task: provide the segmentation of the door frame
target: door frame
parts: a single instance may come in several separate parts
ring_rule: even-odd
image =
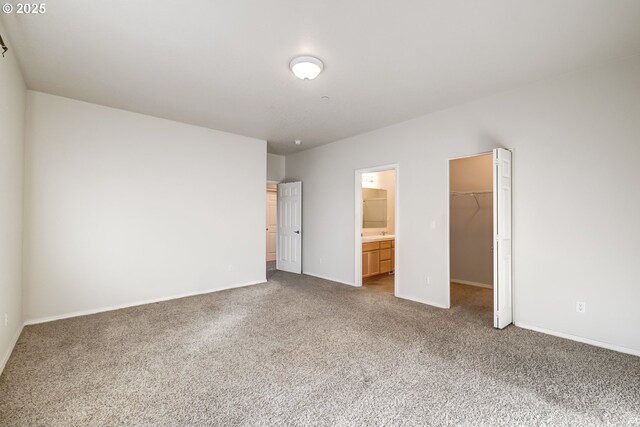
[[[268,200],[269,193],[275,193],[276,197],[276,225],[277,223],[277,199],[278,194],[277,185],[279,182],[267,180],[266,188],[267,198],[267,203],[266,210],[267,208],[266,217],[266,230],[268,233],[269,223]],[[276,227],[276,236],[275,259],[272,261],[277,261],[278,249],[277,224]],[[267,262],[271,262],[268,259],[268,251],[266,251],[265,258],[267,258]],[[269,185],[275,185],[275,188],[271,189],[270,190]],[[268,235],[266,238],[268,243]]]
[[[395,259],[394,274],[394,296],[398,296],[398,292],[400,280],[399,256],[400,238],[399,226],[401,217],[400,212],[400,169],[399,164],[395,163],[360,169],[355,170],[355,182],[354,186],[355,194],[355,229],[354,238],[355,260],[355,277],[354,283],[356,287],[362,287],[362,239],[361,241],[363,208],[362,205],[362,174],[367,173],[380,172],[385,171],[394,170],[395,174],[394,227],[394,236],[395,244],[394,255]]]
[[[446,201],[445,205],[446,209],[445,219],[446,235],[445,243],[446,257],[446,277],[448,287],[446,308],[449,309],[451,306],[451,278],[450,263],[451,259],[450,248],[450,162],[456,160],[487,155],[493,156],[493,148],[491,150],[468,155],[453,157],[446,159],[446,168],[445,195]],[[513,246],[513,236],[514,232],[513,228],[514,220],[513,204],[514,196],[513,192],[514,182],[513,175],[514,177],[513,159],[511,172],[512,182],[512,197],[511,201],[512,205],[511,220],[511,237]],[[515,303],[514,292],[513,267],[512,268],[512,316],[515,320]],[[505,148],[513,154],[515,154],[514,148]],[[512,248],[512,265],[515,262]],[[495,147],[499,149],[504,147]],[[495,186],[495,182],[492,184]]]
[[[446,237],[445,241],[446,261],[446,268],[447,290],[448,288],[446,307],[448,310],[451,306],[451,275],[450,266],[451,262],[450,245],[450,233],[451,235],[450,226],[450,179],[450,163],[451,161],[488,155],[493,155],[493,150],[484,152],[467,155],[454,157],[446,159],[446,175],[445,196],[446,200],[445,207],[445,223]]]
[[[267,180],[266,182],[266,186],[264,187],[268,187],[268,185],[275,185],[276,187],[275,191],[276,195],[276,217],[278,216],[277,209],[277,204],[278,192],[277,185],[283,181],[271,180]],[[278,237],[277,228],[276,230],[276,259],[275,261],[277,262],[279,252],[278,245]],[[265,255],[265,260],[266,258],[266,253]],[[268,188],[267,191],[268,193]],[[267,214],[268,216],[268,211]]]

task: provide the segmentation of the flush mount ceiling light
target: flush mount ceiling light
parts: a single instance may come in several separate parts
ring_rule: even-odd
[[[296,140],[294,141],[295,145],[301,145],[302,141],[300,140]]]
[[[305,80],[311,80],[316,78],[320,73],[323,69],[324,65],[323,65],[322,61],[317,58],[309,56],[301,56],[293,59],[290,63],[290,68],[294,75],[299,78]]]

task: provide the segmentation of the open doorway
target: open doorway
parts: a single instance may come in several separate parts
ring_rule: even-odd
[[[481,155],[451,160],[449,164],[449,184],[450,196],[449,225],[450,241],[449,245],[450,259],[450,299],[452,307],[463,307],[486,319],[487,323],[491,322],[493,310],[493,155],[489,153]]]
[[[356,285],[384,293],[395,295],[397,288],[396,262],[397,232],[397,165],[356,171]]]
[[[267,183],[266,194],[266,263],[267,275],[271,272],[275,271],[276,267],[277,251],[277,183]]]
[[[501,329],[513,322],[512,287],[512,219],[511,215],[512,185],[511,164],[512,154],[509,150],[498,148],[490,152],[462,158],[451,159],[448,166],[449,180],[449,255],[450,307],[462,309],[468,315]]]

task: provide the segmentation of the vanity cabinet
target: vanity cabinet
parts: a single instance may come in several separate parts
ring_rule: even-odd
[[[394,240],[382,240],[384,241],[362,243],[362,277],[364,278],[386,273],[393,271],[395,266],[395,256],[394,252],[395,244]]]
[[[379,265],[379,251],[369,251],[362,254],[363,259],[362,263],[363,277],[368,277],[380,274]]]

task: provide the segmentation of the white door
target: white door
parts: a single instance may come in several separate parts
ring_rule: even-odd
[[[267,204],[266,209],[267,213],[266,224],[266,254],[267,252],[266,261],[275,261],[276,259],[277,224],[277,189],[267,190]]]
[[[302,261],[301,256],[302,248],[301,244],[302,234],[302,218],[301,214],[302,204],[302,182],[285,183],[278,184],[278,194],[277,198],[278,206],[278,218],[277,222],[278,230],[278,243],[276,269],[300,274],[302,271]]]
[[[512,204],[512,153],[508,150],[499,148],[493,150],[494,167],[493,172],[494,197],[493,206],[494,258],[494,327],[501,329],[513,322],[512,302]]]

